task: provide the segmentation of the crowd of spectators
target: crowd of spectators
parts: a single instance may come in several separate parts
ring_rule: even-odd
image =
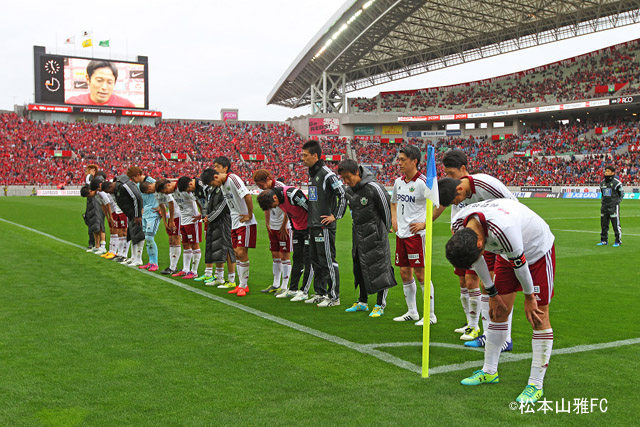
[[[640,43],[632,43],[627,46],[582,58],[535,72],[506,77],[497,81],[454,88],[444,91],[433,91],[419,90],[411,97],[407,91],[380,93],[380,112],[433,112],[445,110],[479,109],[497,107],[510,107],[544,103],[561,103],[614,95],[622,95],[637,94],[640,89]],[[362,98],[351,101],[352,106],[359,106],[352,112],[363,112]],[[377,104],[377,98],[368,99],[367,112],[374,111]],[[596,90],[603,86],[606,90]]]
[[[218,155],[226,155],[232,160],[232,170],[250,184],[254,169],[266,168],[289,184],[304,185],[307,181],[307,170],[299,160],[304,139],[287,124],[249,123],[215,124],[200,122],[161,122],[155,127],[150,126],[30,121],[15,114],[0,114],[0,177],[2,185],[78,185],[83,182],[85,165],[95,162],[112,177],[120,174],[132,165],[140,166],[152,177],[197,176]],[[426,151],[426,144],[435,144],[438,164],[443,153],[452,148],[464,149],[470,160],[470,170],[483,171],[497,176],[509,185],[535,185],[594,184],[599,182],[603,163],[611,161],[619,167],[619,177],[625,185],[640,183],[638,152],[628,152],[628,144],[637,145],[640,138],[640,127],[636,121],[614,120],[606,122],[576,122],[564,126],[555,122],[500,140],[484,137],[427,139],[413,138],[406,141]],[[381,183],[390,186],[398,175],[396,164],[399,144],[352,140],[342,137],[325,136],[319,138],[325,155],[340,155],[344,158],[354,156],[359,162],[372,168]],[[53,157],[49,150],[69,150],[74,153],[72,158]],[[167,160],[163,153],[183,153],[189,157],[184,161]],[[256,161],[242,159],[242,154],[265,155],[264,160]],[[335,168],[337,162],[331,161],[328,166]],[[439,176],[444,174],[439,165]]]

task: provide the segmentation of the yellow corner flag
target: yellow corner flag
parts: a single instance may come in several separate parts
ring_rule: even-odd
[[[430,332],[430,301],[432,297],[431,292],[432,251],[432,236],[433,226],[432,222],[433,210],[434,205],[439,207],[439,198],[436,167],[435,160],[435,151],[433,146],[428,146],[426,155],[427,171],[426,175],[428,191],[426,205],[425,250],[424,287],[423,345],[422,360],[422,377],[426,379],[429,375],[429,354]]]
[[[82,47],[84,48],[91,47],[92,45],[92,41],[91,39],[87,39],[82,42]]]

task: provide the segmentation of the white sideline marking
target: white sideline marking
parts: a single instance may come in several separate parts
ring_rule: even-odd
[[[136,270],[191,292],[259,317],[316,337],[351,349],[361,353],[375,357],[385,362],[410,371],[419,374],[421,373],[421,367],[381,351],[373,349],[368,346],[352,342],[333,335],[295,323],[287,320],[229,300],[177,281],[145,270],[141,270],[136,268]],[[64,240],[32,228],[0,218],[1,221],[47,237],[57,241],[80,249],[86,249],[80,245],[70,242]]]
[[[226,299],[163,276],[145,270],[135,269],[138,271],[186,290],[253,315],[336,344],[376,358],[392,365],[420,374],[422,370],[420,366],[375,349],[377,347],[422,346],[420,342],[400,343],[359,344],[341,338],[261,311]],[[605,343],[577,346],[553,350],[552,355],[570,354],[625,346],[629,345],[640,344],[640,338],[636,338]],[[462,363],[446,365],[430,368],[428,374],[433,375],[475,368],[484,366],[482,361],[471,361]],[[83,246],[67,241],[35,229],[1,218],[0,221],[16,226],[52,239],[61,243],[85,250]],[[531,359],[532,353],[522,353],[520,354],[504,354],[500,356],[501,362],[512,362]],[[460,346],[446,343],[429,343],[435,347],[453,348],[460,349]]]
[[[636,338],[605,343],[586,345],[580,345],[572,347],[557,349],[552,350],[552,355],[556,355],[571,354],[597,350],[620,347],[629,345],[640,344],[640,338]],[[482,367],[484,361],[470,361],[462,363],[440,366],[429,369],[430,375],[445,373]],[[502,354],[500,357],[500,362],[512,362],[532,359],[532,353],[522,353],[520,354]]]
[[[391,343],[383,343],[367,344],[368,347],[372,348],[414,347],[421,347],[423,343],[421,342],[393,342]],[[481,348],[465,347],[462,343],[459,345],[447,343],[430,342],[430,347],[437,347],[454,349],[458,350],[473,351],[477,351],[482,352],[485,351]]]
[[[585,233],[596,234],[601,235],[600,231],[579,230],[575,230],[559,229],[552,228],[552,231],[572,232],[581,233]],[[640,235],[636,234],[622,233],[622,237],[630,236],[639,237],[640,237]]]

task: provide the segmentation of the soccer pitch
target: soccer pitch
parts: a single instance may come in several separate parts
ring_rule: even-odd
[[[350,214],[339,221],[336,243],[341,281],[341,307],[321,308],[259,293],[273,281],[263,214],[258,207],[258,248],[251,250],[250,294],[241,299],[223,290],[126,267],[84,252],[88,237],[81,217],[85,202],[82,198],[4,197],[0,199],[1,272],[0,301],[0,425],[433,425],[437,424],[508,425],[529,423],[634,425],[640,406],[634,392],[640,346],[637,308],[640,303],[639,283],[640,203],[625,200],[621,205],[622,247],[595,247],[599,239],[599,200],[529,199],[521,200],[547,220],[556,238],[557,267],[554,298],[549,312],[556,340],[543,390],[554,411],[526,413],[510,406],[526,384],[530,367],[531,329],[523,315],[523,295],[517,297],[513,318],[513,351],[501,356],[499,384],[474,387],[460,386],[460,380],[482,366],[482,352],[464,348],[454,329],[464,323],[457,279],[443,254],[449,233],[448,211],[434,224],[433,277],[438,324],[431,326],[431,377],[423,380],[420,375],[422,328],[391,320],[407,310],[401,285],[390,290],[384,316],[374,319],[363,313],[344,313],[358,297],[353,285]],[[162,229],[157,236],[161,270],[168,264],[167,236]],[[554,412],[561,401],[570,413]],[[575,399],[589,401],[588,410],[576,403]]]

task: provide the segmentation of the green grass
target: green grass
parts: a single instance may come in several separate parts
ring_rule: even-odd
[[[530,360],[500,364],[500,385],[477,388],[462,387],[458,382],[472,370],[434,375],[427,379],[383,361],[231,307],[35,233],[0,221],[0,409],[0,425],[386,425],[435,424],[504,425],[523,424],[600,425],[632,425],[640,406],[634,394],[640,345],[552,356],[545,384],[546,399],[607,398],[607,413],[524,415],[508,407],[524,386],[529,373]],[[557,271],[551,318],[555,336],[554,349],[640,337],[637,318],[639,273],[640,203],[625,201],[622,206],[623,247],[597,247],[599,224],[599,201],[532,199],[524,201],[548,221],[556,237]],[[380,320],[343,312],[357,297],[352,277],[350,220],[347,215],[338,225],[337,246],[341,277],[341,307],[325,309],[266,296],[257,292],[271,283],[271,264],[264,227],[259,229],[257,249],[251,251],[251,294],[243,299],[190,282],[194,287],[279,317],[360,344],[421,341],[421,328],[391,321],[392,317],[407,311],[400,286],[390,290],[386,313]],[[81,216],[85,201],[80,198],[12,198],[0,198],[0,217],[84,246],[87,238]],[[449,235],[448,213],[434,224],[433,280],[436,288],[436,312],[440,323],[431,328],[432,342],[461,344],[453,329],[463,322],[457,280],[441,251]],[[530,353],[531,330],[523,316],[521,295],[513,314],[514,353]],[[435,347],[431,349],[431,367],[482,359],[482,353]],[[421,347],[395,347],[383,351],[415,364],[421,364]],[[157,235],[162,269],[168,261],[168,246],[164,230]],[[265,224],[261,212],[256,212],[261,228]]]

